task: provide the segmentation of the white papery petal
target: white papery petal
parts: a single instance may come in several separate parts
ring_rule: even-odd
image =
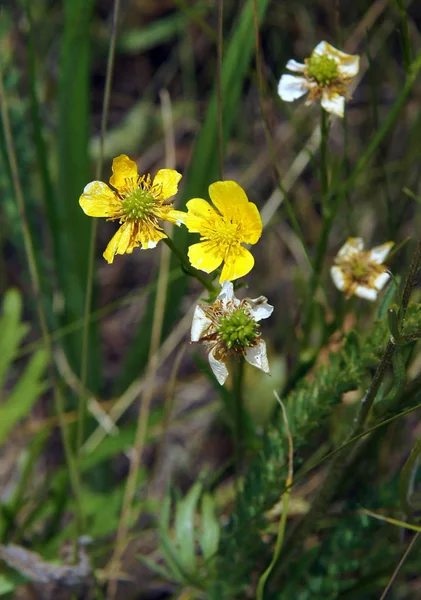
[[[340,290],[343,291],[345,288],[345,278],[341,268],[338,266],[332,266],[330,272],[331,272],[331,276],[335,286]]]
[[[240,302],[234,295],[234,287],[232,281],[224,281],[221,288],[221,292],[219,294],[217,299],[221,301],[224,308],[226,308],[228,304],[235,305],[233,306],[238,306]]]
[[[274,309],[272,305],[268,304],[267,298],[263,296],[253,299],[246,299],[247,304],[249,308],[251,314],[256,322],[258,322],[263,319],[270,317]]]
[[[347,58],[343,58],[338,67],[339,74],[343,77],[350,78],[354,77],[358,74],[359,70],[360,58],[358,55],[349,55],[342,53]]]
[[[278,89],[278,93],[283,100],[288,102],[293,101],[301,97],[307,93],[308,89],[306,83],[306,79],[303,77],[285,74],[281,78],[279,82]]]
[[[259,344],[255,346],[248,348],[245,352],[245,358],[247,362],[265,372],[266,373],[270,374],[269,363],[268,364],[266,344],[262,339]]]
[[[300,63],[294,60],[295,59],[290,59],[285,67],[289,70],[295,72],[304,72],[305,67],[305,63]]]
[[[212,349],[209,354],[209,363],[212,370],[219,384],[222,385],[224,384],[229,374],[228,370],[225,364],[214,357],[214,349]]]
[[[199,305],[197,305],[193,317],[191,331],[191,341],[196,342],[200,340],[204,333],[209,327],[213,323],[206,315],[202,309]]]
[[[387,272],[383,272],[377,276],[374,282],[375,289],[379,291],[383,289],[383,288],[389,280],[391,275]]]
[[[393,246],[394,246],[394,242],[389,242],[373,248],[369,251],[369,260],[376,264],[382,264],[385,260]]]
[[[346,243],[342,246],[337,255],[338,257],[343,258],[349,258],[353,255],[362,251],[364,247],[364,243],[362,238],[349,238]]]
[[[375,301],[377,298],[377,292],[375,289],[361,285],[358,285],[355,290],[355,295],[361,298],[363,298],[371,301]]]
[[[321,41],[314,49],[311,55],[315,54],[319,56],[325,55],[328,54],[329,50],[333,47],[325,41]]]
[[[339,117],[343,118],[344,114],[345,98],[337,93],[332,92],[329,90],[323,90],[321,102],[321,105],[324,110]]]

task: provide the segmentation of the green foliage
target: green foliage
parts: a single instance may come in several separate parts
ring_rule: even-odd
[[[0,319],[0,330],[2,334],[0,341],[0,391],[4,398],[3,402],[0,406],[0,444],[4,443],[8,434],[19,421],[28,415],[32,407],[47,387],[47,382],[43,379],[48,359],[45,351],[41,350],[34,354],[11,389],[8,388],[8,380],[12,375],[12,365],[23,337],[28,333],[29,327],[21,322],[22,302],[20,294],[15,290],[9,290],[5,295],[3,302],[3,310]]]

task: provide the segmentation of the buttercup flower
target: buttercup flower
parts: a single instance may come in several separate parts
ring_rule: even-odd
[[[387,242],[368,251],[363,250],[364,245],[362,238],[349,238],[339,251],[335,259],[336,266],[331,267],[331,275],[335,285],[339,290],[344,291],[348,299],[352,294],[375,302],[379,291],[383,288],[390,278],[387,268],[383,263],[395,242]]]
[[[188,213],[184,222],[190,232],[201,234],[200,242],[190,246],[188,252],[189,260],[195,268],[209,273],[215,270],[224,262],[219,282],[232,281],[247,274],[254,267],[254,259],[252,255],[242,244],[256,244],[262,234],[262,221],[258,210],[255,204],[249,201],[243,189],[233,181],[219,181],[209,185],[209,194],[214,206],[213,208],[205,199],[196,198],[187,202]]]
[[[279,95],[285,101],[293,101],[308,93],[309,97],[306,104],[310,104],[317,100],[321,99],[321,105],[324,110],[340,117],[344,117],[344,109],[345,99],[350,97],[346,87],[359,72],[359,56],[347,54],[338,50],[323,40],[316,47],[309,58],[305,59],[304,64],[298,62],[294,60],[289,60],[286,66],[287,69],[301,75],[294,75],[286,74],[281,77],[278,88]]]
[[[86,185],[78,203],[89,217],[105,217],[109,220],[119,220],[120,227],[109,243],[103,255],[108,263],[112,263],[116,254],[132,253],[133,249],[139,246],[143,249],[154,248],[161,239],[167,237],[159,224],[160,221],[167,221],[174,224],[180,225],[186,213],[173,209],[170,198],[176,194],[181,174],[171,169],[159,169],[152,182],[150,175],[139,176],[136,163],[125,155],[121,155],[113,160],[112,168],[113,174],[109,180],[110,186],[100,181],[94,181]]]
[[[209,353],[209,364],[218,382],[223,386],[228,376],[227,361],[229,357],[245,358],[250,364],[270,374],[265,342],[261,339],[259,321],[269,317],[273,311],[273,306],[269,305],[264,295],[254,299],[248,299],[240,300],[235,297],[232,282],[225,281],[215,302],[211,306],[204,303],[197,304],[193,318],[191,333],[191,342],[204,342]]]

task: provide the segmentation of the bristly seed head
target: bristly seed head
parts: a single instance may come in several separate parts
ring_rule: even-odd
[[[324,55],[313,54],[308,60],[307,64],[309,77],[316,80],[320,86],[328,86],[339,77],[338,67],[334,59]]]
[[[253,317],[249,316],[243,308],[238,308],[236,311],[221,318],[219,324],[218,329],[219,337],[225,344],[227,349],[239,349],[252,345],[258,335],[258,325]]]
[[[151,193],[151,191],[144,188],[145,187],[140,186],[128,194],[122,201],[122,209],[126,220],[139,220],[143,219],[148,215],[149,215],[153,207],[154,202],[154,198]]]

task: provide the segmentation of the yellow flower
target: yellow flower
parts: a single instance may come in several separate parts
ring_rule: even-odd
[[[390,278],[387,268],[383,263],[394,244],[393,242],[387,242],[368,251],[363,250],[364,245],[362,238],[349,238],[339,251],[335,259],[336,266],[331,267],[331,275],[335,285],[338,289],[345,292],[346,298],[355,295],[368,300],[375,301],[379,292],[386,284]]]
[[[167,237],[159,224],[160,221],[167,221],[174,224],[180,225],[186,215],[172,208],[172,201],[168,200],[177,193],[178,185],[181,175],[177,171],[170,169],[160,169],[152,182],[150,175],[139,176],[136,163],[125,155],[120,155],[113,160],[112,168],[113,174],[110,179],[110,186],[100,181],[93,181],[86,186],[79,200],[80,205],[87,216],[98,217],[105,217],[109,220],[118,220],[121,225],[109,243],[103,255],[108,263],[112,263],[116,254],[132,253],[133,249],[139,246],[143,249],[154,248],[160,240]]]
[[[209,195],[215,207],[213,207],[204,199],[196,198],[187,202],[188,213],[184,222],[190,232],[200,234],[200,242],[190,246],[188,252],[189,260],[195,268],[209,273],[215,270],[224,262],[219,282],[232,281],[247,274],[254,267],[254,259],[252,255],[242,244],[256,244],[262,234],[262,222],[258,209],[254,203],[249,202],[244,190],[234,181],[218,181],[209,186]]]
[[[305,63],[300,63],[292,59],[288,61],[286,68],[299,75],[286,74],[281,77],[278,87],[278,93],[283,100],[290,102],[308,93],[309,97],[306,104],[310,104],[319,99],[324,110],[340,117],[344,117],[344,109],[345,99],[349,97],[347,87],[358,73],[359,69],[359,55],[349,55],[335,48],[323,40],[316,47],[309,58],[305,59]]]

